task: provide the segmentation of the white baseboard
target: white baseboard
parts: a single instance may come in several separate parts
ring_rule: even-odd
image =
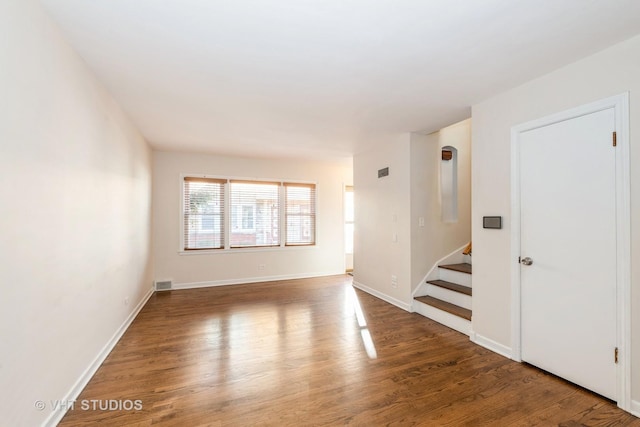
[[[327,276],[342,275],[346,273],[343,271],[333,272],[309,273],[282,275],[267,276],[257,277],[253,277],[237,279],[229,279],[209,281],[184,283],[174,283],[170,290],[177,290],[211,287],[234,285],[256,283],[277,281],[284,280],[290,280],[310,278]]]
[[[76,381],[67,394],[58,402],[66,402],[75,401],[82,391],[123,335],[154,292],[152,287],[148,291],[113,335],[90,364]],[[67,412],[67,407],[63,410],[57,410],[52,412],[42,425],[48,427],[54,427],[59,423]]]
[[[630,410],[629,412],[633,415],[639,418],[640,418],[640,401],[632,400],[631,401]]]
[[[499,343],[495,341],[485,337],[474,332],[471,332],[470,336],[470,340],[476,344],[481,346],[487,349],[503,356],[507,358],[512,359],[512,349],[509,347]]]
[[[353,286],[378,298],[393,305],[406,311],[411,312],[412,310],[411,304],[408,304],[402,301],[387,295],[381,292],[367,286],[354,280],[353,282]]]

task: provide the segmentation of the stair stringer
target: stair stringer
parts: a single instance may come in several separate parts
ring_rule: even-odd
[[[470,256],[461,254],[467,245],[465,244],[442,258],[436,262],[422,280],[416,287],[412,294],[412,299],[419,296],[423,296],[427,295],[427,280],[435,280],[439,279],[438,266],[444,264],[453,264],[466,262],[470,264]]]

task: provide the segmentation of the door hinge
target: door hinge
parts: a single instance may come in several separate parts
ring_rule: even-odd
[[[614,131],[612,134],[612,139],[613,147],[616,147],[617,145],[617,133]]]
[[[521,258],[519,255],[518,260],[519,265],[521,262]]]
[[[614,360],[617,365],[618,362],[618,356],[619,350],[617,346],[614,351]]]

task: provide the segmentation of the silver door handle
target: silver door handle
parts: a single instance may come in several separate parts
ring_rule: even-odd
[[[526,258],[521,259],[521,264],[528,266],[533,264],[533,260],[529,257],[524,257]]]

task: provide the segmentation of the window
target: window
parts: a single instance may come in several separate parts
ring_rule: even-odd
[[[186,177],[184,181],[184,250],[213,249],[224,248],[224,180],[201,178],[194,178]]]
[[[354,190],[353,186],[345,186],[344,199],[345,243],[345,272],[353,272],[354,266],[354,234],[355,226],[354,228],[355,209]]]
[[[345,234],[345,253],[351,256],[354,252],[354,193],[353,186],[346,186],[344,195],[344,199]]]
[[[311,184],[306,184],[284,183],[285,197],[286,245],[311,245],[315,244],[315,218],[316,214],[315,201],[315,185]]]
[[[185,251],[209,249],[224,249],[315,245],[316,200],[315,184],[257,181],[192,177],[185,177],[183,185],[183,238]]]
[[[279,191],[280,183],[230,180],[231,225],[230,248],[265,246],[276,246],[280,245],[279,234]]]

